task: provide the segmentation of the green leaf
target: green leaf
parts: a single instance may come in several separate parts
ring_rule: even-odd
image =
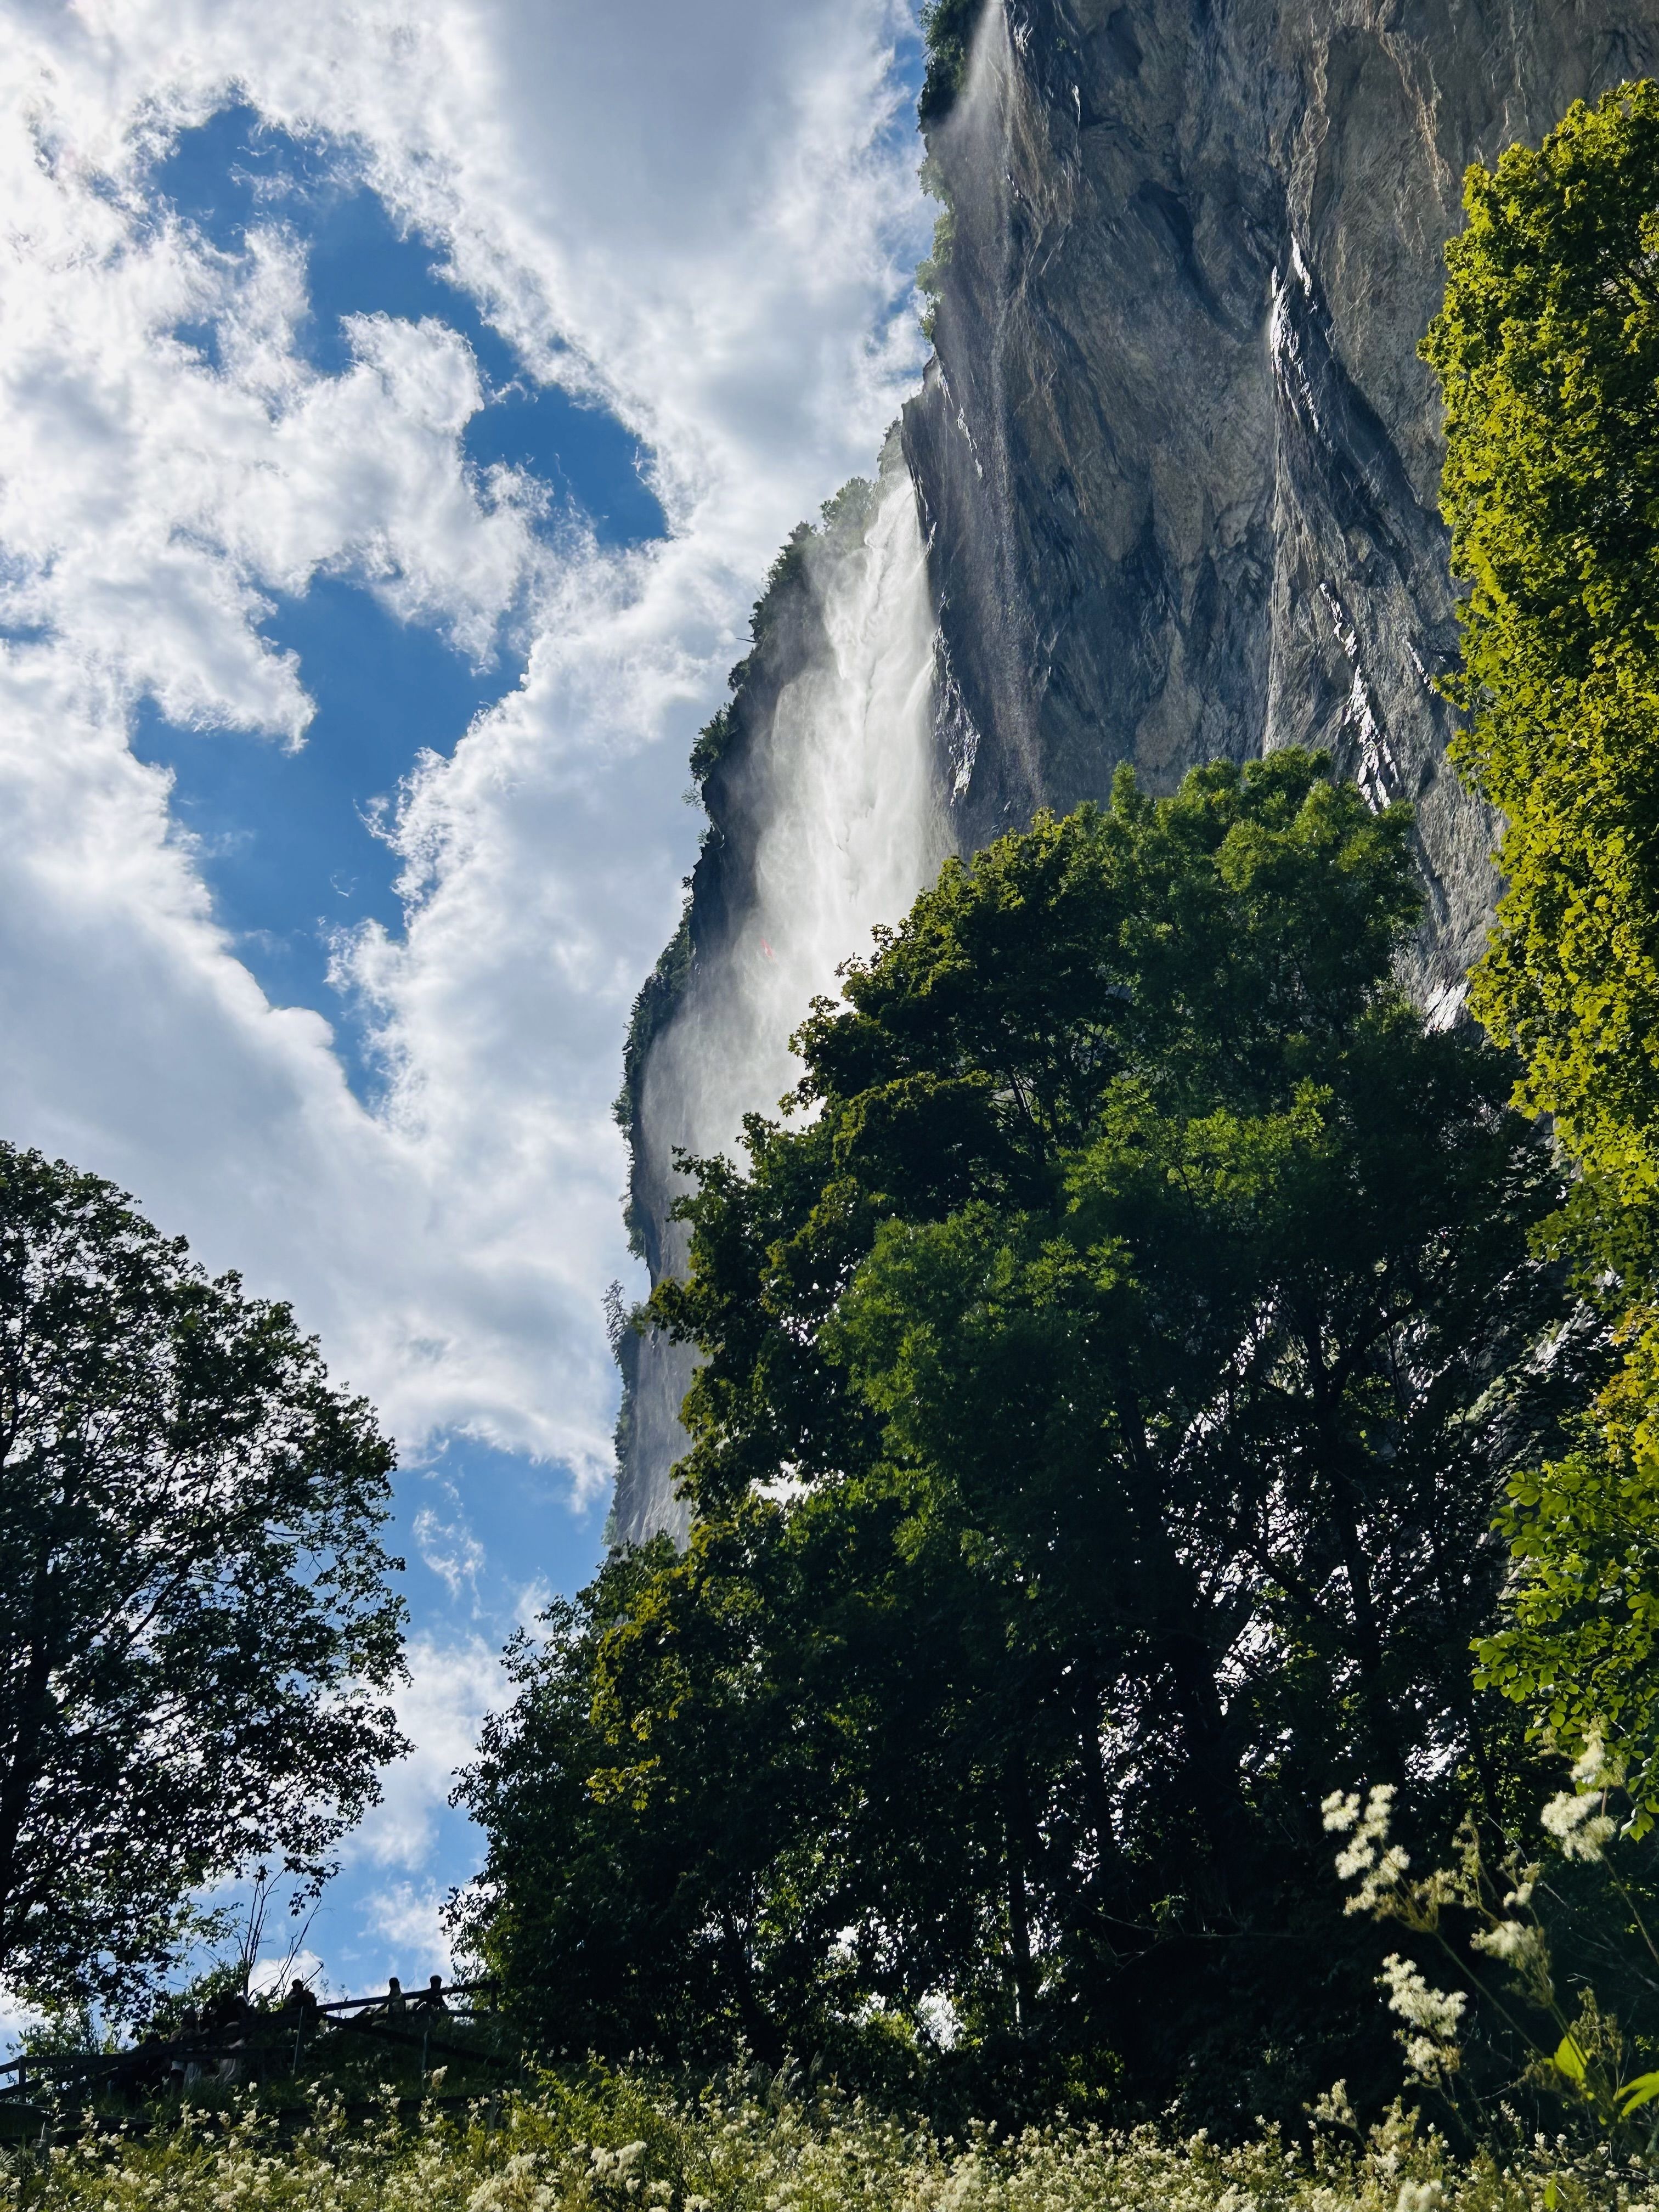
[[[1582,2087],[1585,2080],[1586,2063],[1583,2053],[1570,2033],[1563,2038],[1554,2055],[1553,2063],[1559,2070],[1576,2085]]]
[[[1626,2117],[1659,2095],[1659,2071],[1650,2071],[1638,2076],[1624,2085],[1619,2094],[1618,2108],[1621,2117]]]

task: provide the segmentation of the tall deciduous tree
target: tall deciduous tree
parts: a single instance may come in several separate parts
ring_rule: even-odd
[[[1445,394],[1447,450],[1442,484],[1455,574],[1466,580],[1463,672],[1453,686],[1472,717],[1457,750],[1460,764],[1506,819],[1498,859],[1506,884],[1492,944],[1472,980],[1472,1005],[1491,1034],[1522,1056],[1521,1100],[1551,1116],[1574,1157],[1625,1204],[1648,1208],[1659,1195],[1659,86],[1640,82],[1574,109],[1540,149],[1511,146],[1491,172],[1475,165],[1465,181],[1466,229],[1447,246],[1447,298],[1422,347]]]
[[[748,1124],[748,1166],[696,1162],[689,1280],[659,1289],[654,1314],[705,1354],[687,1402],[693,1530],[686,1554],[617,1562],[526,1680],[471,1786],[492,1842],[475,1936],[511,1978],[575,1986],[617,1969],[606,1945],[575,1942],[562,1865],[609,1870],[630,1974],[699,1988],[703,2029],[774,2051],[956,2014],[959,2051],[1000,2049],[1140,2087],[1289,2110],[1342,2069],[1374,1964],[1335,1914],[1316,1807],[1339,1781],[1392,1773],[1428,1800],[1491,1771],[1467,1650],[1490,1605],[1501,1555],[1488,1528],[1503,1471],[1549,1436],[1595,1346],[1568,1327],[1551,1362],[1532,1357],[1570,1304],[1528,1235],[1562,1197],[1548,1150],[1504,1103],[1511,1071],[1476,1036],[1431,1034],[1392,982],[1391,961],[1417,914],[1404,809],[1376,818],[1319,757],[1285,753],[1243,770],[1218,763],[1155,804],[1121,776],[1109,810],[1040,821],[943,878],[803,1029],[799,1117]]]
[[[1466,179],[1467,228],[1448,246],[1448,295],[1423,347],[1446,396],[1448,449],[1443,483],[1455,572],[1467,580],[1463,671],[1452,690],[1471,717],[1457,757],[1477,787],[1506,817],[1498,859],[1506,883],[1492,944],[1472,979],[1471,1004],[1491,1034],[1521,1056],[1520,1103],[1547,1116],[1581,1173],[1564,1238],[1605,1305],[1621,1315],[1631,1358],[1571,1453],[1519,1478],[1504,1517],[1517,1562],[1509,1624],[1480,1646],[1484,1673],[1576,1747],[1604,1723],[1638,1762],[1633,1783],[1648,1819],[1659,1812],[1659,87],[1644,82],[1573,110],[1538,149],[1516,145]]]
[[[393,1455],[365,1402],[330,1389],[315,1342],[298,1334],[287,1307],[245,1297],[234,1274],[211,1280],[107,1182],[0,1144],[0,1981],[38,1997],[132,2003],[174,1949],[193,1891],[271,1854],[314,1877],[333,1839],[378,1796],[374,1770],[404,1748],[385,1695],[400,1673],[402,1601],[389,1593],[382,1543]]]

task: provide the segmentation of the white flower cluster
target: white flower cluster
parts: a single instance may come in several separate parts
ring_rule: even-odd
[[[1560,2192],[1553,2145],[1501,2169],[1486,2155],[1452,2161],[1443,2142],[1398,2110],[1362,2137],[1340,2084],[1322,2104],[1323,2116],[1354,2140],[1300,2149],[1271,2129],[1241,2144],[1217,2143],[1202,2132],[1182,2142],[1151,2125],[1121,2130],[1055,2123],[1009,2132],[969,2122],[963,2140],[943,2141],[924,2126],[830,2094],[804,2104],[781,2083],[757,2099],[748,2068],[686,2101],[650,2075],[589,2067],[575,2087],[547,2075],[535,2097],[508,2096],[460,2122],[431,2109],[416,2124],[353,2128],[336,2106],[296,2136],[249,2107],[136,2136],[94,2129],[40,2164],[28,2146],[0,2147],[0,2209],[27,2204],[33,2212],[1546,2212],[1590,2200]],[[1413,2012],[1445,2030],[1449,2002],[1412,1982],[1403,1982]],[[1659,2212],[1659,2193],[1645,2184],[1618,2194],[1624,2212]]]
[[[466,2203],[466,2212],[551,2212],[558,2199],[555,2189],[539,2178],[538,2160],[532,2154],[521,2153],[511,2156],[498,2172],[489,2177],[471,2193]]]
[[[1389,2008],[1406,2020],[1409,2032],[1401,2035],[1410,2071],[1430,2086],[1444,2087],[1461,2063],[1461,2051],[1457,2038],[1468,1998],[1464,1992],[1439,1990],[1428,1984],[1419,1966],[1398,1954],[1389,1955],[1379,1985],[1389,1991]]]
[[[1336,1871],[1344,1881],[1360,1877],[1360,1885],[1344,1906],[1348,1914],[1373,1911],[1398,1888],[1411,1863],[1404,1848],[1388,1844],[1395,1791],[1392,1784],[1373,1785],[1363,1808],[1358,1792],[1333,1792],[1322,1803],[1323,1825],[1328,1832],[1350,1834],[1351,1839],[1336,1858]]]
[[[1547,1942],[1540,1927],[1510,1919],[1503,1919],[1470,1936],[1471,1947],[1510,1966],[1518,1975],[1528,1976],[1547,1966]]]
[[[1395,2212],[1437,2212],[1445,2202],[1443,2186],[1437,2179],[1420,2182],[1407,2181],[1401,2185]]]
[[[1557,1838],[1566,1857],[1594,1863],[1602,1860],[1606,1845],[1618,1832],[1618,1822],[1606,1811],[1607,1791],[1622,1785],[1626,1775],[1622,1763],[1607,1756],[1599,1734],[1592,1734],[1582,1755],[1571,1769],[1575,1790],[1555,1796],[1543,1808],[1540,1817],[1545,1829]]]

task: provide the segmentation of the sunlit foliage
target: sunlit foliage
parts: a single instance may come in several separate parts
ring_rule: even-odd
[[[1574,109],[1538,149],[1516,145],[1466,179],[1467,228],[1449,245],[1447,300],[1423,347],[1442,382],[1448,414],[1443,494],[1455,573],[1466,581],[1463,671],[1451,688],[1470,718],[1456,754],[1466,774],[1506,819],[1498,859],[1506,883],[1492,944],[1472,978],[1471,1005],[1492,1036],[1520,1054],[1519,1103],[1545,1116],[1582,1174],[1559,1240],[1605,1309],[1620,1317],[1631,1358],[1571,1454],[1517,1478],[1504,1522],[1518,1564],[1510,1620],[1480,1646],[1483,1673],[1576,1748],[1604,1723],[1629,1752],[1642,1820],[1659,1808],[1659,1439],[1654,1429],[1659,1289],[1659,87],[1644,82]]]

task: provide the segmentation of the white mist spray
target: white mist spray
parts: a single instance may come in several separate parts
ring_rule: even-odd
[[[934,623],[914,487],[896,453],[886,464],[863,532],[811,549],[826,648],[784,687],[768,728],[754,734],[744,772],[755,842],[752,901],[721,953],[695,974],[677,1015],[653,1047],[643,1082],[641,1133],[654,1162],[665,1164],[676,1145],[697,1154],[734,1153],[746,1112],[772,1112],[801,1072],[787,1042],[816,994],[837,993],[836,969],[850,955],[867,951],[873,924],[897,924],[951,848],[933,738]],[[684,1513],[669,1490],[668,1470],[684,1446],[676,1413],[690,1370],[690,1357],[655,1341],[642,1348],[629,1495],[619,1496],[618,1533],[635,1540],[658,1528],[684,1528]],[[684,1265],[684,1233],[675,1228],[664,1243],[669,1267]]]
[[[947,849],[932,754],[933,624],[914,493],[907,476],[894,471],[884,480],[865,540],[834,559],[822,605],[832,658],[802,672],[787,686],[750,769],[757,783],[756,902],[720,969],[694,992],[653,1063],[648,1097],[682,1127],[693,1150],[732,1149],[746,1111],[772,1109],[800,1072],[787,1042],[816,994],[836,992],[836,969],[851,954],[868,950],[872,924],[898,922]]]

